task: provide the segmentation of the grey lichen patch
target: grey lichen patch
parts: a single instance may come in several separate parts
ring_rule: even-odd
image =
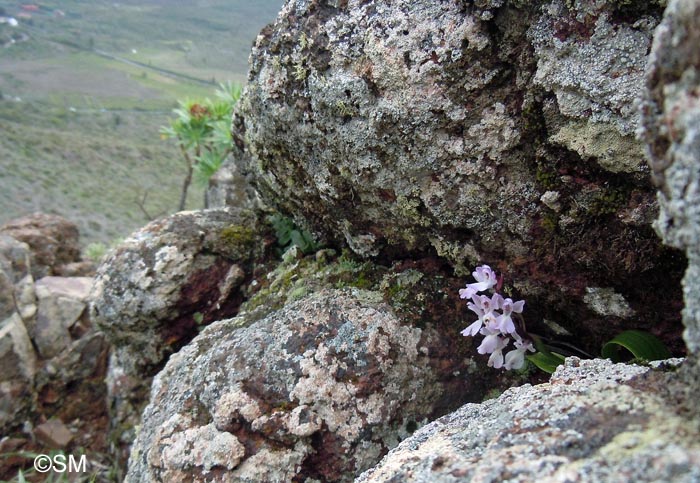
[[[514,119],[506,113],[506,109],[503,103],[497,102],[482,111],[479,123],[472,126],[468,129],[465,148],[477,154],[482,157],[486,156],[493,160],[498,160],[502,159],[504,154],[517,145],[520,140],[520,132]]]
[[[153,452],[149,453],[150,464],[162,468],[164,478],[174,481],[186,474],[199,473],[205,477],[213,468],[231,470],[235,469],[245,454],[245,449],[235,436],[227,432],[220,432],[210,423],[209,425],[189,428],[179,432],[161,434],[162,447],[160,453]]]
[[[631,135],[623,135],[611,125],[588,122],[573,122],[566,125],[550,137],[550,141],[564,146],[580,154],[583,159],[592,157],[603,169],[615,173],[623,172],[637,175],[648,174],[648,168],[645,162],[642,144]]]
[[[420,226],[427,227],[431,225],[431,219],[420,213],[419,210],[422,204],[421,200],[417,198],[412,198],[401,195],[397,197],[396,204],[398,216],[412,220],[415,225]]]
[[[590,287],[586,287],[586,293],[584,300],[591,310],[602,316],[614,316],[624,318],[632,316],[634,312],[622,295],[615,292],[613,288]]]
[[[555,0],[546,7],[545,14],[528,32],[539,59],[534,81],[538,84],[555,93],[560,112],[570,118],[605,124],[616,129],[623,135],[633,135],[637,125],[636,99],[640,96],[643,84],[642,80],[653,29],[658,22],[658,18],[646,15],[633,24],[620,24],[613,21],[613,13],[606,2],[578,2],[570,9],[561,1]]]

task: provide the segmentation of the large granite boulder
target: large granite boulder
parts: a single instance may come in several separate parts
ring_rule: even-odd
[[[207,324],[236,314],[243,297],[241,288],[252,276],[253,262],[264,254],[266,228],[252,211],[231,208],[178,213],[166,218],[152,222],[133,234],[112,251],[99,268],[90,298],[91,316],[113,347],[107,379],[110,402],[113,411],[112,422],[126,442],[133,437],[131,431],[146,400],[152,377],[162,368],[168,356],[186,344]]]
[[[512,290],[528,301],[528,325],[539,332],[548,331],[539,321],[552,320],[585,342],[587,352],[596,353],[603,342],[625,328],[652,330],[680,355],[683,350],[679,335],[680,281],[685,263],[681,252],[664,247],[650,226],[657,213],[655,194],[643,156],[643,143],[635,139],[637,98],[641,95],[653,30],[660,20],[663,7],[654,2],[584,1],[510,2],[490,0],[476,2],[394,1],[289,1],[273,25],[262,31],[253,48],[247,89],[234,118],[234,133],[246,140],[256,184],[265,202],[290,215],[330,243],[345,244],[358,254],[383,259],[430,253],[446,258],[459,273],[465,274],[484,261],[504,272]],[[601,312],[601,294],[620,301],[624,310]],[[648,290],[660,284],[667,288],[662,293]]]
[[[482,380],[470,377],[470,361],[453,357],[453,337],[440,335],[433,326],[418,328],[402,323],[377,292],[354,289],[320,290],[251,323],[245,316],[213,323],[184,348],[170,358],[165,368],[156,376],[129,463],[128,481],[350,481],[424,422],[459,405],[459,401],[483,394]]]
[[[549,383],[510,389],[496,399],[480,404],[470,404],[423,427],[393,450],[375,467],[357,479],[357,483],[392,482],[418,482],[433,483],[467,481],[495,483],[504,481],[521,482],[664,482],[691,483],[700,480],[700,432],[697,425],[689,422],[677,398],[678,380],[673,367],[680,361],[659,365],[655,368],[613,363],[605,360],[583,361],[570,357],[556,372]]]

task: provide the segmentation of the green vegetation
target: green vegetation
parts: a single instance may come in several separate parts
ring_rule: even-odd
[[[637,330],[628,330],[619,334],[602,346],[601,357],[616,362],[627,362],[639,364],[643,364],[653,361],[669,359],[672,355],[666,346],[659,339],[649,332]],[[566,356],[580,354],[573,354],[544,342],[540,337],[533,336],[537,352],[532,355],[526,355],[527,359],[542,371],[552,374],[559,365],[563,364]]]
[[[94,262],[95,263],[100,263],[108,251],[108,247],[104,243],[98,242],[93,242],[86,246],[83,252],[83,258]]]
[[[587,208],[587,211],[594,216],[603,216],[615,213],[629,201],[629,193],[625,189],[609,187],[606,189],[595,192],[591,198]]]
[[[297,246],[305,255],[316,251],[321,247],[315,241],[312,236],[308,231],[298,227],[292,220],[279,214],[274,214],[268,218],[274,230],[277,239],[278,245],[282,251],[291,246]]]
[[[242,318],[242,324],[247,324],[261,319],[271,312],[308,294],[330,287],[339,289],[354,288],[371,291],[377,289],[387,268],[371,263],[354,259],[350,253],[345,250],[340,256],[333,249],[323,249],[311,255],[304,256],[300,248],[292,244],[287,249],[280,262],[254,285],[250,286],[246,301],[242,304],[239,314]],[[378,292],[373,293],[379,300],[382,295]]]
[[[95,242],[108,243],[112,240],[122,238],[154,217],[173,212],[177,208],[179,187],[185,171],[177,162],[179,154],[175,147],[162,143],[159,139],[158,126],[161,118],[152,112],[89,112],[73,111],[44,102],[0,102],[0,179],[3,195],[0,199],[0,223],[36,211],[59,214],[79,224],[83,244]],[[198,204],[190,203],[192,209]]]
[[[164,137],[175,139],[185,161],[187,171],[183,185],[178,210],[184,210],[186,203],[187,195],[193,176],[200,185],[205,186],[211,177],[220,167],[224,161],[232,151],[233,144],[230,126],[233,109],[241,94],[242,88],[229,82],[220,86],[216,93],[218,99],[213,101],[207,97],[201,101],[186,100],[179,103],[179,108],[174,110],[176,117],[169,125],[162,127],[160,132]]]
[[[22,12],[21,2],[0,0],[0,9],[19,20],[18,27],[0,24],[0,105],[0,190],[0,224],[35,211],[59,214],[79,224],[83,245],[122,238],[152,219],[177,210],[182,182],[188,171],[176,142],[159,142],[159,127],[167,123],[178,99],[200,99],[213,96],[217,83],[225,81],[242,82],[245,78],[250,47],[259,30],[274,18],[283,0],[194,0],[190,2],[165,2],[161,0],[119,1],[48,0],[40,2],[38,12]],[[187,209],[203,207],[203,186],[191,186]],[[32,18],[20,18],[20,12]]]
[[[601,353],[603,358],[608,358],[616,362],[620,362],[634,358],[648,361],[663,360],[671,358],[672,356],[667,347],[657,338],[653,335],[647,332],[635,330],[628,330],[619,334],[603,346]]]
[[[251,251],[256,240],[254,231],[248,227],[240,225],[230,225],[220,231],[220,240],[223,250],[231,256],[237,258],[244,259],[248,258]]]

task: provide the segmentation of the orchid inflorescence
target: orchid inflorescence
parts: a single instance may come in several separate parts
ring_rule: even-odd
[[[530,340],[524,339],[517,331],[513,318],[513,314],[521,314],[524,308],[525,300],[515,302],[510,298],[505,298],[497,292],[501,285],[495,272],[487,265],[483,265],[476,268],[472,274],[477,281],[459,290],[460,298],[470,300],[466,306],[477,315],[478,319],[460,333],[464,336],[474,336],[478,334],[485,336],[482,342],[476,350],[481,354],[490,354],[488,366],[496,368],[515,369],[521,369],[525,364],[525,355],[527,351],[535,352],[535,348]],[[503,351],[512,343],[515,348],[504,355]],[[491,297],[478,293],[494,289]]]

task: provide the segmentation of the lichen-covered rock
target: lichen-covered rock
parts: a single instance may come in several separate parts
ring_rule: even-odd
[[[0,234],[10,236],[19,241],[26,243],[30,248],[32,256],[31,260],[32,274],[36,280],[44,276],[58,274],[62,265],[80,262],[79,230],[74,223],[59,216],[41,213],[31,215],[8,222],[0,227]]]
[[[482,261],[498,268],[528,302],[529,321],[552,319],[589,344],[585,349],[597,353],[602,342],[626,327],[652,330],[677,352],[681,351],[678,310],[657,310],[667,302],[680,309],[681,291],[673,288],[656,298],[648,286],[676,287],[685,262],[679,252],[663,247],[649,225],[656,214],[655,193],[641,155],[643,144],[632,136],[637,125],[635,98],[642,94],[644,69],[654,26],[659,22],[662,9],[656,2],[583,1],[515,2],[440,2],[420,0],[322,2],[289,0],[273,25],[263,31],[254,45],[247,89],[234,118],[234,131],[246,140],[258,189],[266,202],[291,215],[330,243],[346,244],[359,255],[386,258],[433,252],[449,260],[458,273],[466,274]],[[585,301],[590,289],[616,293],[631,310],[603,316]]]
[[[453,358],[452,338],[440,336],[432,326],[421,329],[402,324],[376,292],[349,289],[321,290],[251,323],[240,317],[213,323],[171,359],[154,380],[150,402],[144,411],[140,430],[132,449],[127,480],[133,482],[172,481],[348,481],[370,466],[418,425],[484,390],[470,379],[468,361]]]
[[[658,9],[635,5],[637,11],[633,20],[620,18],[622,13],[610,7],[622,2],[589,2],[579,1],[554,1],[544,6],[542,15],[528,32],[537,58],[537,68],[533,82],[554,93],[559,111],[569,119],[571,129],[566,136],[559,131],[555,136],[582,142],[615,129],[619,136],[630,136],[628,146],[635,150],[631,153],[602,153],[605,160],[619,157],[637,155],[633,166],[610,166],[612,172],[646,169],[642,164],[642,145],[632,138],[638,123],[637,100],[643,88],[643,76],[654,26],[658,23]],[[596,151],[606,149],[593,142],[581,148],[581,155],[600,159]],[[616,147],[609,143],[608,149]],[[577,126],[577,120],[583,123]]]
[[[571,357],[552,377],[550,383],[509,389],[497,399],[478,404],[470,404],[423,427],[386,456],[381,463],[357,479],[356,483],[393,482],[397,481],[434,483],[464,481],[493,482],[630,482],[661,482],[693,483],[700,480],[700,435],[697,424],[688,421],[669,388],[678,384],[676,373],[645,367],[613,363],[603,360],[583,361]]]
[[[203,325],[235,314],[243,298],[240,288],[251,277],[253,261],[260,257],[265,248],[264,237],[266,229],[252,211],[231,208],[179,213],[150,223],[122,242],[99,267],[90,299],[91,317],[113,346],[107,383],[114,412],[113,423],[133,426],[146,399],[151,378],[161,367],[169,355],[191,340]]]
[[[686,251],[688,259],[688,267],[683,280],[684,301],[683,320],[686,328],[684,336],[688,349],[696,358],[700,357],[700,4],[694,0],[670,1],[663,20],[656,32],[647,74],[647,89],[643,110],[643,136],[649,145],[648,153],[655,178],[660,187],[659,198],[660,209],[659,218],[655,226],[666,243]]]

